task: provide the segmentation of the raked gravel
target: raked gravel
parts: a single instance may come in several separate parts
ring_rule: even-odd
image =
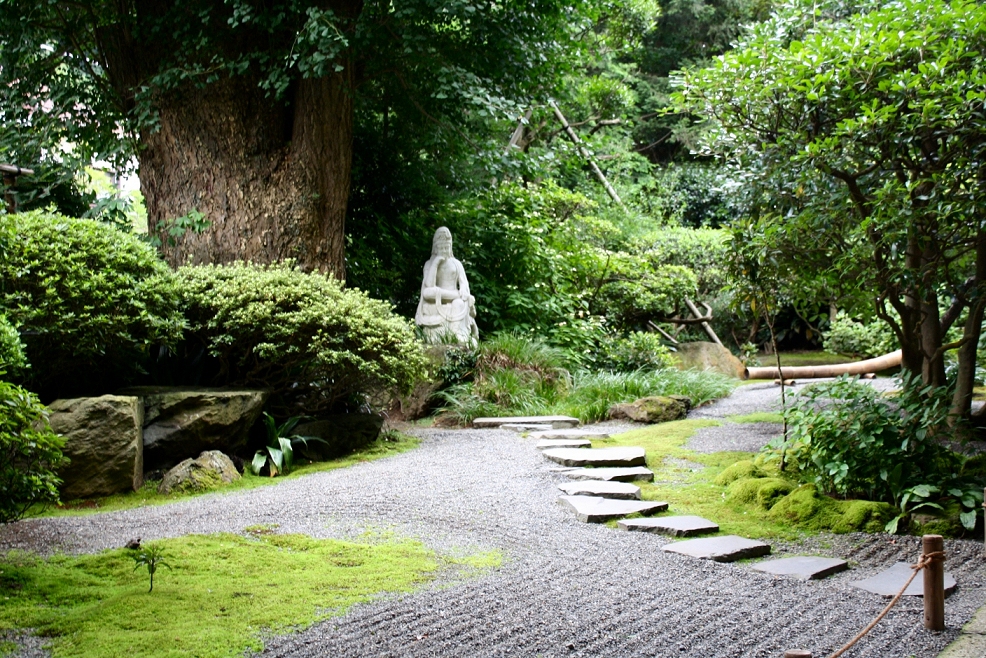
[[[505,558],[502,567],[469,578],[452,569],[416,593],[381,598],[304,631],[270,639],[262,655],[292,657],[598,656],[779,657],[785,649],[802,648],[824,657],[850,638],[883,608],[885,600],[849,586],[850,581],[868,577],[898,561],[914,562],[919,551],[917,538],[861,535],[823,536],[795,543],[774,542],[775,555],[818,554],[849,559],[853,570],[816,583],[785,580],[751,570],[748,564],[717,564],[661,552],[667,538],[580,523],[556,502],[561,474],[553,473],[531,439],[503,430],[434,430],[419,430],[423,445],[409,453],[249,491],[211,495],[168,505],[80,517],[30,520],[0,528],[0,549],[16,547],[40,551],[90,552],[121,545],[138,535],[145,541],[190,533],[239,532],[254,524],[279,524],[278,532],[302,532],[318,537],[358,538],[367,531],[416,538],[445,556],[499,549]],[[905,599],[847,657],[935,657],[986,599],[986,572],[981,541],[946,541],[947,569],[958,579],[958,591],[946,601],[947,631],[936,634],[923,630],[921,599]],[[743,386],[728,400],[697,410],[704,415],[742,413],[755,396],[754,412],[769,406],[771,388]]]

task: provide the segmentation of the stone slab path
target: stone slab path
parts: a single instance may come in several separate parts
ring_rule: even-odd
[[[539,431],[531,434],[530,438],[541,440],[580,440],[603,439],[607,438],[612,435],[608,430],[602,429],[560,429],[556,430]]]
[[[731,562],[742,559],[761,557],[770,553],[771,547],[763,542],[734,535],[684,540],[665,545],[661,550],[691,557],[719,562]]]
[[[567,482],[558,484],[558,488],[568,495],[596,496],[606,498],[636,500],[641,500],[641,488],[630,483],[607,481],[577,481],[575,482]]]
[[[535,445],[536,449],[543,450],[557,448],[591,448],[591,441],[587,439],[542,439]]]
[[[785,576],[804,580],[821,579],[849,569],[848,561],[836,558],[804,556],[792,557],[761,561],[751,566],[755,570],[779,576]]]
[[[578,467],[625,467],[644,466],[646,462],[645,452],[642,448],[630,447],[614,447],[610,448],[578,449],[561,448],[544,450],[543,454],[547,459],[565,466]]]
[[[619,529],[630,531],[640,531],[680,537],[685,537],[718,532],[720,527],[715,523],[701,517],[690,515],[680,515],[655,518],[622,520],[617,523]]]
[[[896,595],[907,581],[912,572],[911,564],[900,562],[895,564],[888,569],[872,577],[851,583],[855,587],[886,597],[891,597]],[[923,577],[919,574],[911,583],[905,591],[904,596],[923,596]],[[957,583],[952,574],[947,571],[944,575],[944,587],[946,597],[955,591]]]
[[[474,428],[481,429],[497,428],[505,424],[520,425],[545,425],[552,429],[574,428],[580,426],[580,421],[576,418],[565,416],[531,416],[529,417],[491,417],[477,418],[473,420],[472,425]]]
[[[621,500],[592,496],[573,495],[571,496],[561,496],[557,499],[560,504],[573,510],[577,520],[588,523],[601,523],[633,514],[640,514],[649,515],[667,510],[668,502],[651,501]]]
[[[582,480],[603,480],[629,482],[640,481],[651,482],[654,478],[654,473],[645,467],[615,468],[607,468],[575,468],[562,472],[565,476],[571,479]]]

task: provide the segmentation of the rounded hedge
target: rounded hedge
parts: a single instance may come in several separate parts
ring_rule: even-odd
[[[28,366],[25,352],[25,348],[20,338],[19,333],[6,317],[0,315],[0,375],[15,376],[21,375]]]
[[[3,248],[0,254],[0,302],[4,313],[21,334],[31,367],[23,381],[44,398],[104,394],[136,374],[152,345],[173,343],[180,338],[183,326],[174,277],[152,247],[134,236],[92,220],[70,218],[39,211],[0,217],[0,238]]]
[[[53,432],[48,424],[48,412],[35,395],[17,386],[0,381],[0,524],[20,519],[33,504],[58,502],[58,487],[62,482],[54,473],[66,461],[61,452],[65,440]]]
[[[388,391],[409,391],[416,380],[424,375],[425,363],[421,344],[409,322],[393,313],[389,304],[373,299],[356,289],[344,289],[336,279],[319,273],[306,273],[289,262],[264,266],[241,262],[225,265],[187,266],[179,269],[177,275],[189,328],[186,335],[189,341],[199,343],[218,364],[212,384],[270,388],[273,402],[279,412],[310,415],[341,411],[353,411],[366,401],[366,396]]]

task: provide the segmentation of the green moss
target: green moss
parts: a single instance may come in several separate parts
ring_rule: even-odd
[[[292,479],[323,471],[328,471],[399,454],[417,447],[421,443],[418,438],[397,432],[387,432],[387,440],[380,439],[364,449],[333,460],[303,464],[296,463],[290,474],[274,478],[253,475],[248,468],[240,480],[223,486],[223,492],[238,491],[277,484],[287,479]],[[46,509],[40,506],[33,507],[27,516],[75,516],[98,512],[121,510],[168,503],[211,492],[193,491],[159,494],[157,490],[158,482],[148,482],[139,490],[91,500],[63,501],[63,505]]]
[[[765,473],[755,464],[753,460],[742,460],[728,467],[717,476],[714,482],[720,486],[726,486],[740,479],[764,477]]]
[[[828,531],[841,534],[851,532],[881,532],[888,521],[896,515],[896,509],[889,504],[871,501],[857,500],[843,501],[820,495],[814,485],[808,484],[800,487],[778,501],[770,510],[769,516],[777,520],[786,521],[812,531]]]
[[[737,423],[783,423],[783,414],[776,412],[757,412],[752,414],[729,416],[726,420]]]
[[[798,486],[787,479],[772,477],[752,478],[737,479],[727,487],[726,494],[727,499],[734,502],[754,504],[766,510],[771,509],[777,501],[787,495]]]
[[[56,657],[140,656],[146,658],[193,655],[207,657],[234,656],[263,649],[262,633],[286,633],[346,611],[351,606],[385,592],[405,592],[426,581],[439,566],[435,555],[417,542],[362,544],[332,540],[317,540],[303,535],[270,535],[254,538],[226,534],[185,537],[159,542],[172,569],[157,571],[153,592],[148,594],[146,571],[134,572],[131,551],[120,549],[78,557],[58,556],[43,560],[25,553],[12,553],[0,558],[0,584],[5,596],[0,602],[0,629],[29,628],[53,638],[52,651]]]

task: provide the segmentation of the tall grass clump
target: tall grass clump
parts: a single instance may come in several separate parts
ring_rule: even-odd
[[[577,417],[583,422],[595,422],[606,419],[609,408],[614,404],[634,401],[643,397],[676,395],[687,396],[694,407],[728,395],[733,389],[734,383],[730,378],[719,373],[665,369],[665,370],[625,372],[583,371],[576,373],[571,391],[555,412]]]

